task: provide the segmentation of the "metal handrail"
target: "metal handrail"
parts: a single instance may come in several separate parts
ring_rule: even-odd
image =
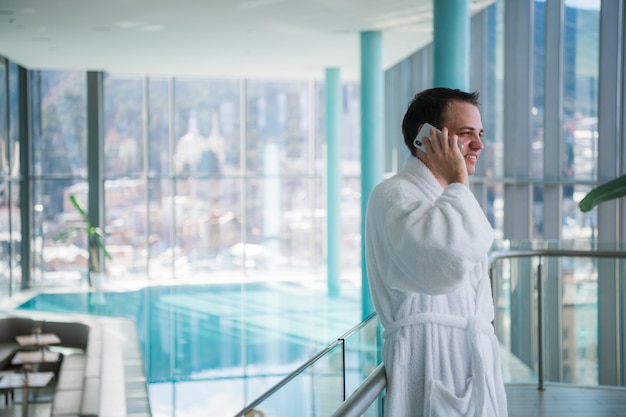
[[[360,417],[378,397],[386,387],[386,377],[384,365],[380,363],[364,382],[341,406],[331,417]]]
[[[510,250],[506,250],[494,251],[489,254],[489,265],[492,266],[495,261],[507,258],[532,257],[536,256],[553,257],[586,257],[609,258],[626,258],[626,251],[608,250],[560,249],[512,249]]]
[[[368,317],[345,333],[335,341],[308,360],[303,364],[280,381],[269,390],[252,402],[242,410],[236,414],[235,417],[245,417],[252,414],[257,406],[266,400],[292,380],[298,376],[320,359],[336,348],[339,345],[343,345],[346,339],[368,324],[372,320],[376,317],[376,313],[371,313]]]

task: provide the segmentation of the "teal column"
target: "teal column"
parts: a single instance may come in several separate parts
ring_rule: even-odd
[[[365,256],[365,218],[367,203],[372,189],[383,179],[384,167],[383,125],[384,115],[384,102],[382,56],[382,36],[380,32],[369,31],[361,33],[361,229],[362,271],[362,313],[363,319],[374,311],[367,275]]]
[[[434,33],[433,37],[434,71],[433,83],[435,87],[443,87],[456,88],[467,91],[469,87],[470,49],[470,31],[469,0],[433,0],[434,10]]]
[[[325,139],[326,143],[327,177],[327,277],[328,293],[331,298],[339,295],[340,290],[339,286],[341,270],[341,214],[340,210],[341,198],[341,133],[342,97],[340,73],[339,68],[327,68],[325,82]]]

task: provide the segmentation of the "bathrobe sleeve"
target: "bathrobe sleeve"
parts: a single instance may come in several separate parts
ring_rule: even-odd
[[[371,210],[379,212],[373,215],[376,219],[374,238],[380,240],[376,246],[384,249],[385,260],[378,266],[384,266],[387,271],[381,271],[391,288],[434,295],[447,293],[455,290],[464,278],[485,259],[493,241],[493,230],[476,199],[468,188],[461,184],[451,184],[444,189],[442,194],[433,202],[401,187],[394,187],[377,191],[387,194],[375,197],[379,204]]]

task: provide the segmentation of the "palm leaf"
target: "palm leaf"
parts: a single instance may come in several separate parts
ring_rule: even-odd
[[[587,212],[591,210],[596,206],[602,202],[626,196],[626,174],[605,183],[591,190],[579,203],[579,207],[583,212]]]

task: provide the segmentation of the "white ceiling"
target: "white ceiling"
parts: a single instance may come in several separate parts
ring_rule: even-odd
[[[431,41],[432,35],[432,0],[0,0],[0,54],[30,69],[64,69],[99,70],[125,74],[222,77],[289,78],[323,78],[325,67],[340,67],[342,78],[358,79],[360,72],[360,32],[372,30],[382,32],[382,59],[385,70]],[[472,14],[490,4],[494,0],[470,0],[470,10]]]

